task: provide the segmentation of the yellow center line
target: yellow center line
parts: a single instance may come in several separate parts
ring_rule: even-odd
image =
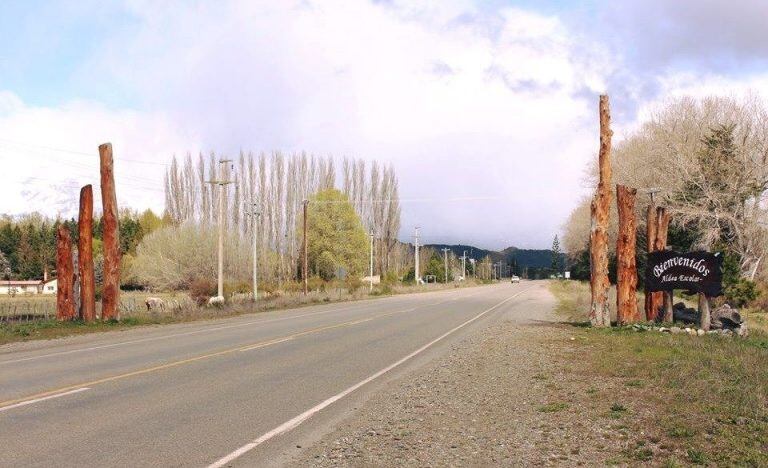
[[[237,352],[257,349],[292,340],[303,336],[337,328],[350,326],[401,313],[412,311],[425,306],[437,305],[453,299],[419,306],[363,319],[359,319],[315,328],[278,338],[206,354],[134,371],[107,377],[74,385],[70,385],[28,396],[0,402],[0,409],[26,401],[47,397],[52,395],[85,387],[90,387],[101,384],[171,368],[190,363]]]

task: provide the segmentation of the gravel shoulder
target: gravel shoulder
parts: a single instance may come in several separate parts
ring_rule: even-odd
[[[583,397],[595,392],[593,379],[573,367],[583,350],[576,345],[573,326],[559,324],[553,318],[554,301],[544,287],[536,295],[543,295],[532,320],[508,314],[502,320],[454,344],[448,354],[393,382],[370,398],[368,402],[335,430],[301,453],[294,461],[296,465],[327,466],[409,466],[568,465],[593,464],[607,460],[612,453],[625,448],[626,442],[606,434],[616,434],[614,419],[601,417],[602,400]]]

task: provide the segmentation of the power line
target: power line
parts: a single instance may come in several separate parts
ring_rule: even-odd
[[[77,155],[93,157],[94,153],[85,152],[48,146],[27,143],[23,143],[5,139],[0,137],[0,142],[25,147],[41,149]],[[126,158],[122,158],[117,159],[117,162],[126,162],[142,164],[169,166],[171,164],[152,161],[148,161]]]
[[[487,197],[470,197],[436,198],[409,198],[387,199],[355,200],[357,201],[345,200],[312,200],[312,204],[342,204],[349,203],[353,205],[360,204],[391,203],[389,202],[396,201],[401,203],[406,202],[448,202],[471,201],[475,201],[498,200],[506,197],[494,196],[489,196]]]

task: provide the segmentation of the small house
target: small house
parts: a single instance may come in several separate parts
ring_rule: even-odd
[[[20,295],[41,294],[43,282],[39,280],[0,280],[0,295]]]

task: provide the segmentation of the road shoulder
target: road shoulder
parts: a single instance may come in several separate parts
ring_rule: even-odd
[[[297,456],[294,464],[320,466],[406,465],[417,466],[523,464],[589,464],[607,458],[607,454],[623,448],[623,441],[604,437],[612,430],[612,421],[592,416],[598,411],[597,402],[582,397],[593,385],[586,374],[573,371],[571,363],[579,358],[573,354],[583,352],[572,343],[570,327],[553,323],[523,324],[505,321],[480,331],[454,344],[449,353],[411,375],[405,376],[379,391],[337,429]]]

